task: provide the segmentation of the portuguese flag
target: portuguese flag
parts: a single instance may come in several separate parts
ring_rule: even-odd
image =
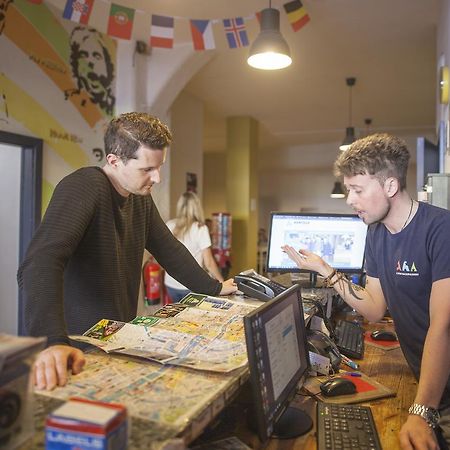
[[[135,10],[130,8],[123,7],[123,6],[112,3],[111,5],[109,18],[108,25],[107,34],[111,36],[123,39],[130,39],[132,31]]]

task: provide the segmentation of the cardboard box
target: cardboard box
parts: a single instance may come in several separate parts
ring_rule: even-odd
[[[32,437],[34,430],[32,392],[32,381],[30,375],[35,353],[43,348],[45,344],[45,338],[22,337],[0,334],[0,450],[10,450],[18,447]]]
[[[46,422],[46,450],[125,450],[127,446],[127,409],[122,405],[110,403],[100,402],[77,398],[72,398],[48,416]]]

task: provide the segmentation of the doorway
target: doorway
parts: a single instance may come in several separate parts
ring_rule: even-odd
[[[0,131],[0,187],[3,199],[0,209],[0,312],[0,331],[12,334],[24,334],[22,293],[18,290],[16,276],[18,265],[23,259],[34,232],[39,224],[41,217],[42,176],[42,155],[43,141],[36,138]]]

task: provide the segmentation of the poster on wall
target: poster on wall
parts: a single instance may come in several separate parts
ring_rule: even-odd
[[[44,142],[44,198],[53,188],[62,177],[82,166],[104,164],[103,137],[106,125],[114,114],[116,65],[116,41],[91,27],[63,18],[63,11],[50,4],[20,0],[0,0],[0,115],[1,130],[41,138]]]
[[[190,172],[186,173],[186,192],[192,192],[197,193],[197,175],[194,173],[188,173]]]

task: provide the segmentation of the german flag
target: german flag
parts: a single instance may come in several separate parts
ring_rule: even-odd
[[[289,22],[290,22],[293,29],[296,33],[299,30],[310,21],[310,18],[302,4],[299,0],[294,0],[284,4],[284,8],[288,17]]]

